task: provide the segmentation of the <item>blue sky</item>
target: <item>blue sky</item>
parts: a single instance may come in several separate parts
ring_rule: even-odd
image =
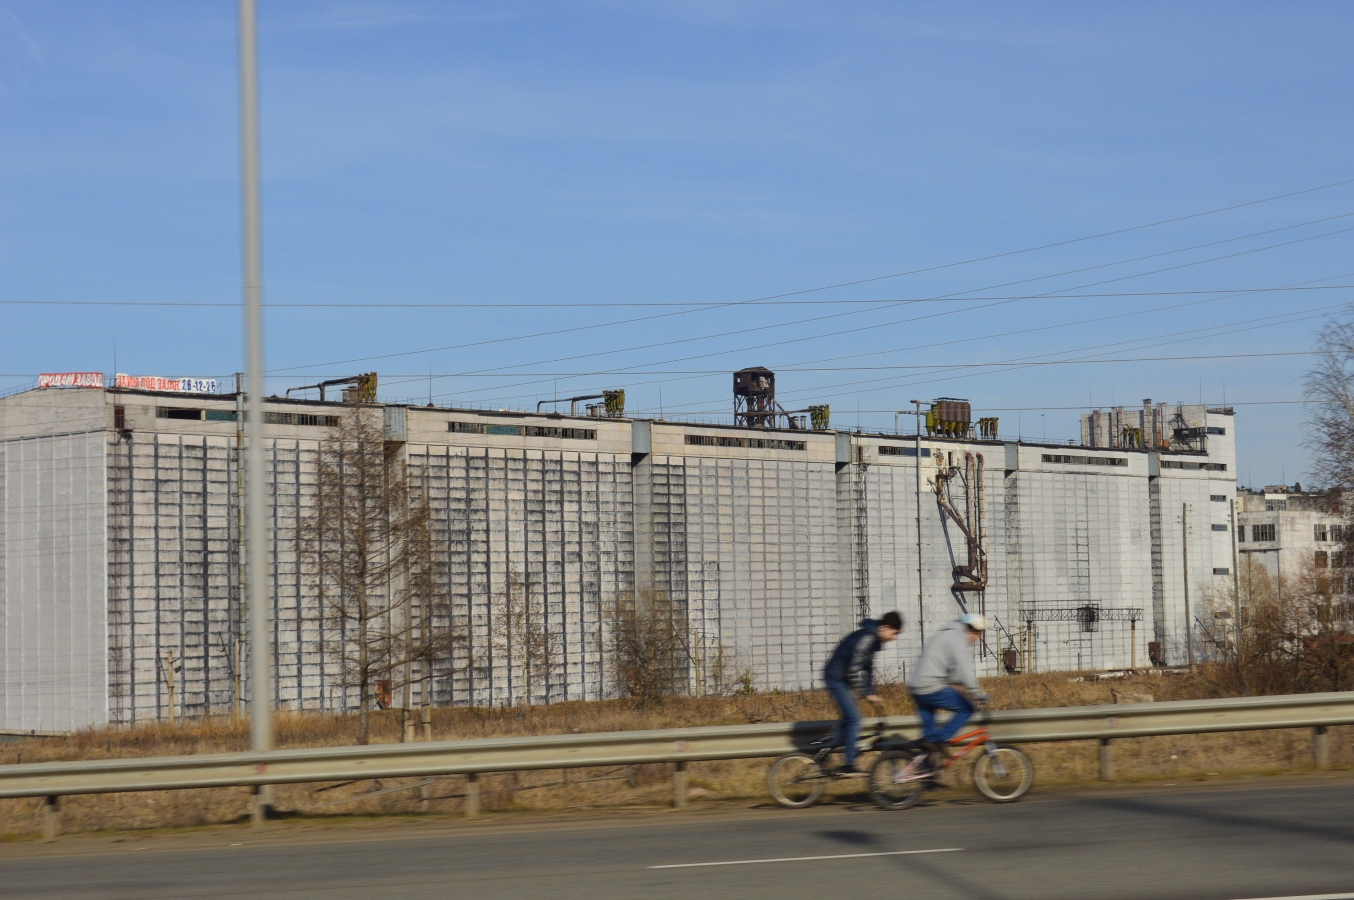
[[[830,402],[836,425],[886,428],[913,397],[960,396],[1001,418],[1003,434],[1070,439],[1082,407],[1153,399],[1236,404],[1242,483],[1292,482],[1307,470],[1299,404],[1305,355],[1310,348],[1316,327],[1351,299],[1354,184],[1324,187],[1354,178],[1349,4],[436,3],[260,1],[265,271],[270,389],[375,368],[385,398],[518,408],[545,398],[625,386],[631,412],[728,419],[731,370],[751,364],[775,368],[786,407]],[[225,375],[241,368],[235,3],[0,2],[0,286],[3,389],[45,371],[106,370],[155,375]],[[1241,208],[1027,253],[1012,252],[1249,203]],[[952,367],[1108,357],[1126,362]]]

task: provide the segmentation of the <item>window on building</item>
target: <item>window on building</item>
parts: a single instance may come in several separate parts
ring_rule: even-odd
[[[1213,524],[1211,529],[1215,532],[1227,532],[1229,527],[1225,524]]]
[[[114,428],[118,431],[127,431],[126,416],[126,407],[123,405],[114,405]]]
[[[1210,496],[1210,500],[1213,502],[1227,502],[1227,495],[1217,495],[1215,494]]]
[[[1266,499],[1266,511],[1282,511],[1286,510],[1286,499]]]
[[[1244,524],[1238,526],[1237,533],[1237,543],[1246,543],[1246,527]]]
[[[1223,576],[1230,575],[1230,568],[1219,568],[1215,567],[1213,570],[1213,575],[1221,575]]]
[[[199,409],[164,407],[157,407],[157,418],[164,419],[201,421],[203,418],[203,410]]]
[[[455,433],[506,436],[520,436],[538,438],[555,438],[567,440],[596,440],[596,429],[562,428],[550,426],[509,425],[456,421],[449,421],[448,432]]]
[[[684,437],[686,445],[703,446],[715,446],[797,451],[802,452],[806,451],[806,442],[789,440],[734,437],[689,434]]]
[[[1314,560],[1316,568],[1327,568],[1329,563],[1327,551],[1317,550],[1314,555]]]
[[[1275,541],[1277,528],[1275,523],[1255,525],[1252,526],[1252,541],[1258,542],[1269,541]]]
[[[893,445],[879,445],[877,448],[879,455],[888,456],[896,456],[915,457],[918,450],[914,447],[909,447]],[[931,456],[930,448],[921,448],[921,456],[925,458]]]
[[[1341,551],[1336,551],[1330,554],[1330,568],[1344,568],[1349,567],[1350,557],[1354,555],[1348,555]]]
[[[1216,471],[1227,471],[1226,464],[1217,463],[1197,462],[1177,460],[1160,460],[1160,467],[1164,469],[1191,470]]]
[[[1347,539],[1347,530],[1345,525],[1331,525],[1329,528],[1329,540],[1333,542],[1345,542]]]
[[[265,412],[265,424],[306,426],[337,427],[339,423],[339,416],[290,413]]]
[[[1327,526],[1324,524],[1314,524],[1313,529],[1313,540],[1319,542],[1324,542],[1328,540],[1327,533]]]
[[[1042,462],[1075,465],[1127,466],[1127,458],[1078,456],[1068,455],[1042,454]]]
[[[1212,426],[1207,426],[1206,433],[1210,435],[1226,435],[1226,429],[1222,427]]]

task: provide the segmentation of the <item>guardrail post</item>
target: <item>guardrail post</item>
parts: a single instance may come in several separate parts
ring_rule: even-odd
[[[271,785],[254,785],[250,813],[251,826],[257,827],[263,825],[269,817],[272,797]]]
[[[1099,760],[1099,779],[1103,781],[1114,781],[1114,764],[1113,753],[1110,739],[1102,738],[1099,742],[1098,752]]]
[[[43,841],[48,842],[55,841],[60,834],[59,800],[58,796],[52,795],[44,798],[42,808],[42,827]]]
[[[479,777],[477,773],[468,773],[466,777],[466,784],[464,814],[468,819],[477,816],[480,810],[480,792]]]
[[[687,800],[687,784],[686,765],[685,761],[677,761],[674,768],[673,785],[674,794],[673,799],[674,808],[684,808]]]
[[[1315,766],[1319,769],[1327,769],[1330,765],[1330,755],[1328,730],[1326,726],[1317,726],[1312,729],[1312,749]]]

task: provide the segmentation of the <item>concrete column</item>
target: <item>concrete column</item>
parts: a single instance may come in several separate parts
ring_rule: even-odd
[[[634,522],[634,533],[633,537],[635,585],[636,591],[655,587],[653,549],[651,430],[649,422],[636,421],[632,423],[631,485]]]
[[[1314,763],[1318,769],[1326,769],[1330,767],[1330,754],[1328,728],[1324,726],[1317,726],[1312,729],[1312,748]]]
[[[472,818],[478,815],[480,811],[480,793],[479,776],[475,773],[471,773],[466,776],[466,787],[464,813],[467,818]]]
[[[43,799],[42,812],[42,827],[43,841],[48,842],[55,841],[60,833],[59,800],[58,796],[48,796]]]
[[[687,786],[686,763],[682,761],[675,762],[673,781],[673,788],[674,792],[673,801],[674,808],[684,808],[687,800]]]
[[[1110,739],[1100,739],[1098,748],[1099,766],[1099,779],[1103,781],[1114,781],[1114,764],[1112,748]]]

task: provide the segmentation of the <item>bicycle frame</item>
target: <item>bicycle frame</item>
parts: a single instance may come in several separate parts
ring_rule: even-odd
[[[966,756],[976,748],[992,742],[990,731],[985,727],[981,726],[964,734],[956,736],[949,741],[950,746],[955,748],[953,755],[947,754],[941,769],[947,768]]]

